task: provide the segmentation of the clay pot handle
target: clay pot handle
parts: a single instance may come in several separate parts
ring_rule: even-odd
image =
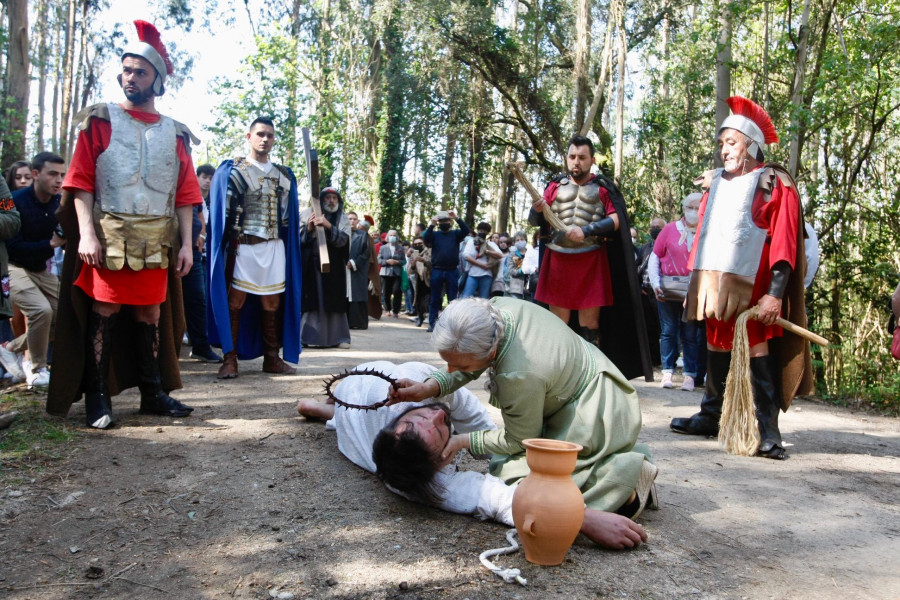
[[[527,516],[523,524],[522,531],[520,533],[526,533],[532,536],[536,535],[533,530],[534,522],[534,518],[530,516]]]

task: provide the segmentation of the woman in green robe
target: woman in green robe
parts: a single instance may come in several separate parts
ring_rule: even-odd
[[[636,442],[642,424],[637,393],[616,367],[598,349],[573,332],[557,316],[534,304],[511,298],[494,298],[490,302],[477,299],[457,300],[444,310],[433,334],[433,342],[448,368],[434,373],[423,383],[401,380],[393,397],[397,401],[413,401],[449,394],[489,371],[490,403],[501,410],[504,428],[451,436],[440,456],[442,462],[466,447],[476,454],[492,454],[490,473],[511,485],[529,473],[522,440],[539,437],[573,442],[582,446],[572,477],[584,495],[586,506],[585,534],[604,545],[619,546],[606,543],[603,533],[589,529],[628,529],[646,539],[640,525],[623,523],[622,516],[634,518],[648,505],[656,507],[652,486],[657,470],[649,461],[649,448]]]

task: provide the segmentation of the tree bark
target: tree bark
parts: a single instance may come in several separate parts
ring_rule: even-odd
[[[607,20],[607,27],[604,36],[604,43],[601,58],[601,70],[588,113],[584,120],[583,124],[579,131],[580,135],[586,136],[591,129],[602,100],[605,96],[605,91],[611,64],[611,45],[614,28],[614,19],[610,16]]]
[[[591,0],[577,0],[576,13],[576,24],[574,58],[574,68],[573,73],[576,92],[575,115],[575,130],[579,131],[584,127],[585,109],[587,105],[588,81],[588,72],[590,61],[591,31]]]
[[[716,69],[716,130],[729,115],[730,111],[726,101],[731,95],[731,64],[732,60],[731,43],[733,16],[730,8],[732,0],[720,0],[719,7],[719,35],[717,40]]]
[[[449,210],[452,204],[452,198],[453,168],[456,149],[456,134],[452,122],[448,121],[446,136],[442,181],[441,204],[441,210]]]
[[[38,31],[37,47],[39,76],[38,83],[38,118],[36,132],[36,143],[38,148],[44,148],[45,107],[48,64],[48,0],[39,0],[36,23]]]
[[[618,72],[616,118],[616,135],[614,165],[614,179],[617,185],[621,184],[624,154],[624,113],[626,64],[627,48],[625,26],[625,5],[624,0],[618,0],[617,5],[618,51]]]
[[[4,105],[8,113],[7,128],[3,136],[2,164],[7,165],[25,156],[25,146],[30,78],[30,69],[27,0],[7,0],[9,37],[6,70],[7,80]]]
[[[791,131],[795,132],[790,144],[788,167],[789,172],[796,180],[799,169],[801,149],[800,128],[800,122],[805,120],[802,115],[809,107],[803,103],[803,87],[808,53],[809,27],[809,20],[811,0],[805,0],[799,31],[799,36],[792,89],[791,104],[793,111],[791,122]]]
[[[72,96],[75,56],[74,46],[75,42],[75,18],[76,0],[69,0],[68,2],[65,55],[62,92],[61,114],[59,126],[59,154],[68,161],[70,157],[69,152],[68,136],[71,113]]]

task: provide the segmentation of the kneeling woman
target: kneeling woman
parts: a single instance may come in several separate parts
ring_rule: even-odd
[[[573,442],[583,446],[572,477],[583,493],[586,505],[583,532],[596,542],[608,547],[632,547],[647,538],[641,527],[622,517],[636,518],[646,506],[656,507],[652,484],[658,469],[649,462],[649,448],[635,444],[641,427],[640,406],[634,389],[612,362],[548,311],[534,304],[510,298],[495,298],[490,301],[478,299],[456,300],[445,309],[436,325],[432,338],[436,349],[447,364],[447,369],[432,373],[426,381],[401,380],[392,399],[411,402],[451,393],[488,371],[491,404],[501,409],[504,428],[451,436],[434,459],[435,469],[461,449],[470,449],[475,454],[492,454],[490,473],[510,485],[522,479],[529,473],[522,440],[540,437]],[[390,473],[380,473],[388,484],[397,487]],[[397,439],[408,438],[409,425]]]

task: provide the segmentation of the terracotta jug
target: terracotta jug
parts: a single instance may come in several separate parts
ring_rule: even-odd
[[[580,490],[571,477],[576,464],[577,454],[583,447],[573,443],[548,439],[534,438],[523,441],[530,473],[518,486],[514,494],[512,505],[513,517],[527,560],[535,564],[551,566],[560,564],[580,531],[584,517],[584,500]]]

